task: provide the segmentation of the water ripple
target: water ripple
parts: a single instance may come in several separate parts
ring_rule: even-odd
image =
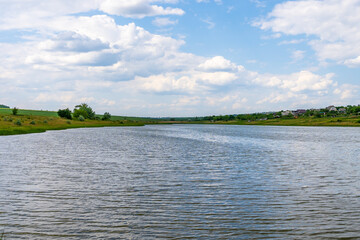
[[[5,239],[360,239],[360,174],[358,162],[360,154],[360,133],[357,128],[331,128],[189,125],[149,126],[138,128],[75,129],[63,131],[52,131],[40,134],[0,137],[0,230],[5,232]]]

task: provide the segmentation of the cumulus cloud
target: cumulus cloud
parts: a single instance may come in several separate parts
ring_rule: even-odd
[[[51,51],[76,52],[82,52],[97,51],[109,48],[109,44],[103,42],[99,39],[92,39],[86,36],[73,32],[64,32],[57,35],[52,39],[46,40],[40,43],[39,48],[45,50]]]
[[[182,15],[185,13],[182,9],[176,8],[167,7],[165,8],[161,6],[155,5],[150,4],[151,1],[147,0],[131,0],[133,1],[123,0],[114,1],[112,0],[104,0],[100,6],[100,10],[113,15],[118,15],[126,17],[137,18],[143,18],[148,16],[169,15]]]
[[[300,35],[304,34],[310,37],[309,43],[317,53],[318,57],[321,61],[333,60],[341,64],[353,65],[353,60],[360,56],[360,46],[358,43],[360,40],[360,2],[356,0],[305,0],[301,1],[287,1],[276,6],[266,19],[254,23],[264,30],[270,30],[276,33],[282,33],[288,35]]]
[[[179,2],[175,0],[119,0],[115,1],[111,0],[54,0],[50,1],[44,0],[28,0],[26,1],[16,0],[0,2],[0,29],[6,30],[11,29],[39,28],[49,26],[52,28],[56,28],[61,21],[68,21],[67,16],[78,13],[84,13],[94,10],[98,10],[108,14],[134,18],[141,18],[153,16],[174,15],[182,15],[185,13],[182,9],[162,6],[153,3],[166,4],[173,4]]]
[[[287,89],[293,92],[298,92],[306,90],[310,90],[315,91],[323,90],[328,88],[334,84],[333,78],[334,74],[327,74],[324,76],[318,75],[308,71],[300,71],[300,72],[287,75],[261,75],[255,78],[252,82],[259,84],[263,86],[272,87],[276,87],[280,88]]]
[[[198,66],[199,68],[200,69],[204,71],[242,71],[244,68],[242,66],[238,66],[230,61],[226,59],[222,56],[216,56],[212,58],[207,60],[203,63],[202,63]]]
[[[272,73],[262,74],[246,69],[242,66],[222,56],[205,57],[181,51],[181,47],[185,44],[184,40],[152,33],[134,23],[119,25],[110,14],[139,18],[156,15],[183,14],[176,8],[170,8],[158,5],[178,3],[177,0],[102,1],[96,0],[82,1],[78,0],[48,1],[35,0],[21,1],[14,0],[6,4],[0,4],[0,29],[17,29],[26,30],[29,35],[26,41],[9,43],[0,43],[0,59],[2,63],[0,67],[1,101],[7,100],[5,96],[19,95],[24,99],[19,107],[46,108],[52,109],[59,105],[69,106],[85,101],[91,103],[97,109],[108,111],[121,109],[137,116],[140,112],[148,115],[165,114],[174,107],[180,115],[193,115],[194,109],[204,114],[207,107],[209,114],[221,114],[226,112],[262,109],[269,104],[275,104],[287,101],[291,102],[308,101],[315,99],[321,93],[345,98],[351,95],[344,86],[334,87],[333,74],[321,75],[308,71],[301,71],[292,74],[280,75]],[[166,17],[156,17],[153,23],[162,26],[178,22]],[[78,14],[91,10],[102,10],[102,14]],[[299,52],[293,56],[302,57],[303,53]],[[356,57],[353,57],[353,65],[357,64]]]
[[[294,100],[303,101],[307,99],[309,97],[305,94],[301,94],[290,92],[285,93],[277,92],[275,93],[271,93],[271,95],[262,99],[258,101],[257,100],[257,104],[271,103],[277,103],[286,102],[290,100]]]
[[[334,90],[334,94],[339,95],[342,100],[347,99],[349,99],[357,97],[359,92],[359,86],[350,84],[343,84]]]

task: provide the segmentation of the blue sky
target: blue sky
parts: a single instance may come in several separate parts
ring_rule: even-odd
[[[66,107],[72,108],[77,104],[86,102],[100,114],[106,111],[118,115],[145,116],[196,116],[271,111],[302,108],[313,108],[335,105],[359,104],[360,48],[360,0],[304,0],[300,1],[270,0],[73,0],[22,0],[0,1],[0,84],[0,103],[22,108],[55,110]]]

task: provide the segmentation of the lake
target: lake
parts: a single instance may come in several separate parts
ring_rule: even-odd
[[[360,128],[199,125],[153,125],[142,127],[126,127],[75,129],[34,134],[0,137],[0,233],[5,232],[5,239],[271,239],[319,239],[360,238]]]

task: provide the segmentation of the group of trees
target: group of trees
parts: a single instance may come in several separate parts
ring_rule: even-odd
[[[92,119],[90,120],[100,119],[89,105],[85,103],[83,103],[79,105],[76,105],[73,111],[73,113],[69,108],[63,109],[59,109],[57,113],[58,113],[59,116],[63,118],[70,119],[70,120],[74,118],[79,120]],[[111,114],[107,112],[105,112],[101,119],[104,120],[110,120],[111,118]]]

